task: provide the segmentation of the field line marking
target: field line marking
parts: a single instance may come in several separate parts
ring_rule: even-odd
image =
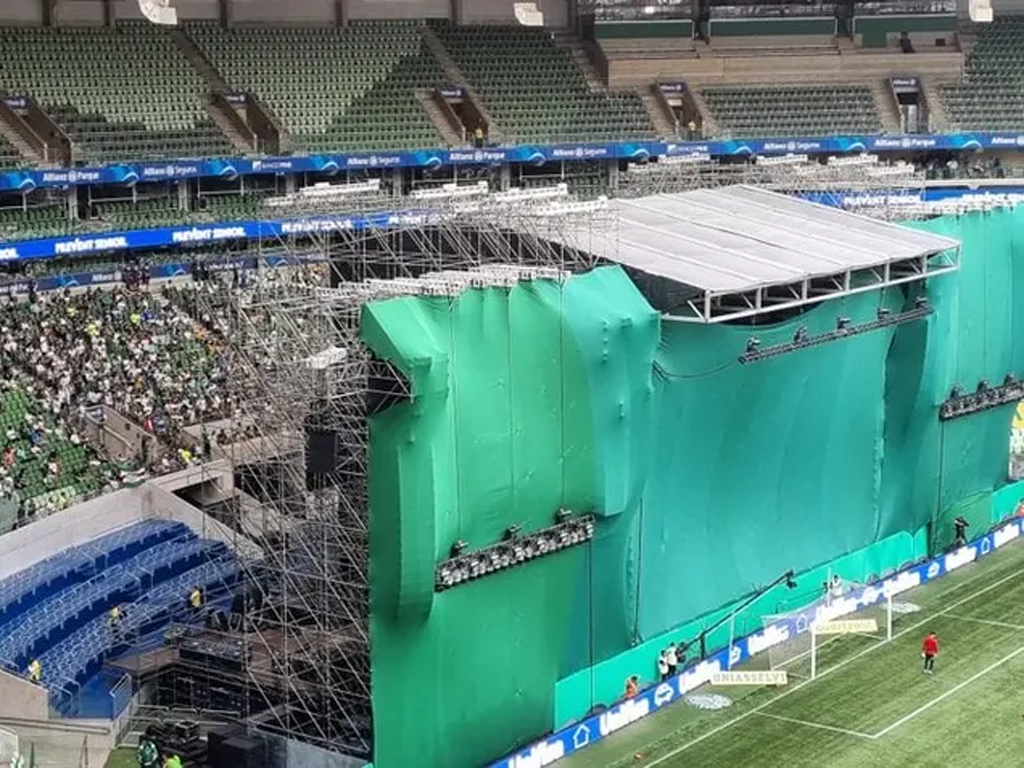
[[[994,663],[913,711],[870,737],[871,739],[876,740],[884,736],[896,728],[911,720],[985,675],[1010,661],[1024,652],[1024,645],[1002,659]]]
[[[710,737],[735,725],[772,704],[814,682],[814,680],[805,680],[769,700],[675,749],[647,764],[647,768],[652,768],[698,744]],[[955,602],[944,609],[894,634],[893,640],[926,625],[938,616],[944,615],[964,604],[1024,574],[1024,567],[995,582]],[[833,667],[827,669],[818,675],[817,680],[842,668],[870,652],[889,643],[882,642],[872,645]]]
[[[973,617],[947,614],[945,618],[950,618],[956,620],[976,623],[998,627],[1020,630],[1024,630],[1024,625],[1010,623]]]
[[[813,728],[834,732],[862,738],[871,739],[876,738],[867,733],[819,723],[781,716],[759,711],[757,715],[761,717]]]

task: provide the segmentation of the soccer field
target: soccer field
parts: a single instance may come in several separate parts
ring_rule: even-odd
[[[889,644],[858,636],[844,636],[821,649],[819,677],[813,681],[795,679],[784,689],[705,688],[699,692],[720,693],[734,700],[730,707],[705,712],[680,701],[557,763],[568,768],[722,766],[862,768],[868,766],[958,767],[1024,766],[1024,542],[1014,543],[979,561],[900,596],[899,600],[922,608],[917,612],[894,616],[894,640]],[[920,644],[929,629],[938,633],[941,646],[934,676],[922,673]]]

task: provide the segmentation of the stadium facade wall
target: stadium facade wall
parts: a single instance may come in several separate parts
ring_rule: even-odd
[[[7,23],[41,25],[43,21],[42,3],[32,0],[5,0],[0,6],[0,20]]]
[[[752,329],[662,324],[622,271],[613,267],[574,277],[561,286],[538,281],[507,290],[473,290],[455,300],[412,297],[368,305],[362,322],[365,342],[409,377],[414,397],[370,421],[371,623],[376,765],[475,766],[590,708],[616,699],[627,674],[652,675],[653,649],[667,637],[685,641],[758,585],[793,567],[811,589],[827,567],[840,562],[852,579],[884,574],[942,543],[933,533],[957,510],[968,509],[979,526],[1014,508],[1023,491],[1006,487],[1012,405],[941,424],[936,411],[955,383],[971,391],[982,377],[998,384],[1006,373],[1024,371],[1018,339],[1024,335],[1024,234],[1024,208],[938,219],[918,225],[964,241],[961,273],[933,281],[925,289],[937,312],[931,319],[744,366],[735,361]],[[594,544],[434,595],[433,568],[458,538],[477,548],[492,543],[511,525],[539,528],[562,506],[599,515]],[[826,303],[797,318],[755,330],[764,345],[789,340],[800,325],[812,332],[834,328],[838,316],[858,323],[914,304],[915,294],[901,289]]]

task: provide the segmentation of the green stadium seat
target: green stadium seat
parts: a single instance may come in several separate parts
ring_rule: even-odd
[[[537,143],[656,139],[656,131],[637,93],[592,93],[583,74],[569,52],[558,47],[549,31],[536,28],[505,26],[458,26],[442,23],[437,25],[438,35],[484,102],[507,139],[512,142]]]
[[[443,138],[415,98],[416,88],[434,88],[445,81],[439,64],[425,48],[421,36],[422,21],[356,21],[342,29],[329,27],[221,27],[215,23],[192,23],[186,30],[231,86],[243,88],[255,94],[286,126],[297,149],[315,152],[417,148],[443,145]]]
[[[807,86],[785,85],[770,87],[751,86],[739,87],[709,87],[702,89],[702,95],[718,126],[718,134],[724,138],[808,136],[881,133],[882,123],[870,88],[866,86]]]
[[[967,58],[962,83],[940,87],[940,95],[953,129],[959,131],[1019,131],[1024,122],[1024,17],[1018,16],[997,17],[991,24],[976,24],[966,30],[976,35],[975,46]]]
[[[145,22],[121,22],[115,27],[0,27],[0,87],[12,93],[30,94],[65,129],[86,162],[108,162],[233,155],[231,145],[209,118],[203,106],[204,82],[165,31]]]

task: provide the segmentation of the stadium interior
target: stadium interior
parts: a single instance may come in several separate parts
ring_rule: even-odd
[[[868,586],[959,548],[964,519],[974,540],[1020,513],[1024,500],[1024,331],[1024,208],[1024,2],[1015,0],[848,0],[826,3],[779,0],[292,0],[8,0],[0,4],[0,737],[0,766],[133,766],[147,738],[191,767],[541,768],[640,718],[628,699],[662,683],[657,654],[672,641],[690,648],[681,675],[766,627],[765,620],[812,604],[832,574]]]

